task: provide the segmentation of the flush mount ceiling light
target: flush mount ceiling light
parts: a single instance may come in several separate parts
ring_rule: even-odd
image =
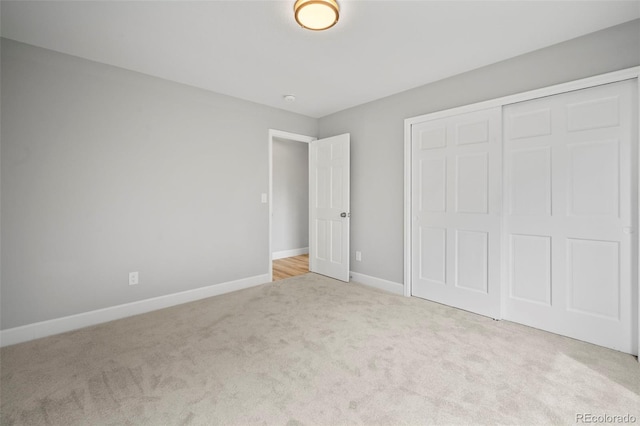
[[[306,29],[318,31],[325,30],[332,27],[338,22],[339,16],[339,6],[335,0],[297,0],[294,5],[295,18],[299,25]]]

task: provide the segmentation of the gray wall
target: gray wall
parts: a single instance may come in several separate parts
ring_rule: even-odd
[[[308,147],[307,143],[277,139],[273,141],[273,191],[272,206],[273,210],[272,227],[272,251],[276,252],[304,248],[308,248],[309,222],[309,189]]]
[[[1,47],[2,126],[1,139],[2,271],[1,325],[3,329],[268,273],[268,205],[261,203],[261,193],[268,193],[268,128],[274,128],[307,135],[317,134],[317,120],[3,39]],[[140,285],[128,286],[129,271],[140,271]]]
[[[404,156],[403,125],[406,118],[486,100],[639,65],[640,61],[640,19],[521,56],[324,117],[319,120],[320,138],[351,132],[351,271],[399,283],[403,282],[403,200]],[[362,251],[362,262],[357,262],[354,255],[356,250]]]

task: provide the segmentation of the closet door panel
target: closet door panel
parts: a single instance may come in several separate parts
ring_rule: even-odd
[[[627,81],[557,95],[507,106],[503,110],[505,170],[505,232],[508,278],[504,317],[509,320],[630,353],[637,352],[637,314],[633,298],[638,286],[632,279],[637,257],[635,233],[637,220],[632,211],[637,202],[637,176],[631,170],[637,170],[637,90],[635,81]]]
[[[500,251],[501,167],[501,108],[497,108],[412,125],[412,218],[412,295],[496,318],[500,318]]]

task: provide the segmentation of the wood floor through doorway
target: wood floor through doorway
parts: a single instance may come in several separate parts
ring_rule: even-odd
[[[279,259],[273,261],[273,281],[276,281],[296,276],[305,274],[309,272],[309,255],[307,254],[297,256]]]

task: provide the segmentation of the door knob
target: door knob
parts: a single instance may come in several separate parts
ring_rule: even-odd
[[[342,212],[340,215],[340,217],[344,217],[343,218],[347,217],[347,213],[346,212]]]

